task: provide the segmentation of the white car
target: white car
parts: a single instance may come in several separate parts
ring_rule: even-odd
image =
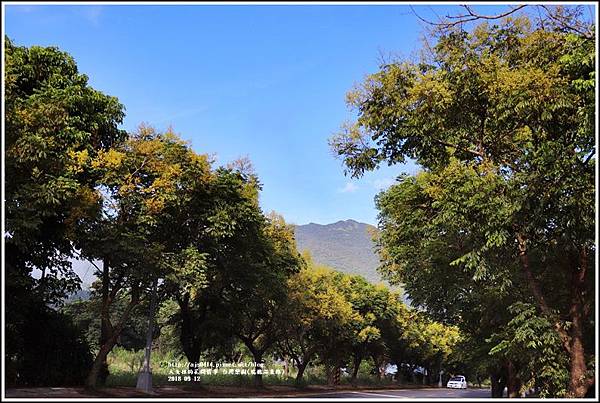
[[[451,378],[450,379],[447,384],[447,388],[454,388],[465,389],[467,388],[467,384],[465,376],[459,375]]]

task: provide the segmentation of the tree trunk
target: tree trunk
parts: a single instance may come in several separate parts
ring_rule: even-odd
[[[101,319],[100,346],[107,344],[112,332],[112,328],[110,320],[110,312],[109,308],[111,303],[110,298],[110,267],[108,259],[104,259],[103,262],[101,295],[102,299],[101,312]],[[99,385],[106,385],[106,380],[109,374],[108,365],[105,356],[101,363],[96,375]]]
[[[255,338],[248,337],[238,334],[238,337],[244,344],[248,349],[252,355],[254,360],[255,365],[254,370],[253,383],[256,388],[260,388],[264,387],[262,375],[264,368],[264,363],[262,358],[265,352],[268,348],[268,344],[264,344],[259,348],[254,345]]]
[[[385,372],[385,359],[383,356],[379,355],[371,355],[372,359],[376,366],[377,374],[377,378],[378,380],[382,380],[384,376]]]
[[[101,346],[92,366],[92,368],[86,379],[85,384],[86,388],[95,389],[98,384],[98,380],[103,364],[105,364],[109,353],[115,345],[122,331],[124,326],[128,319],[133,308],[137,305],[138,299],[133,297],[123,314],[117,326],[112,331],[112,333],[106,342]]]
[[[297,363],[298,371],[298,372],[295,379],[296,386],[302,383],[303,379],[303,375],[307,366],[307,362],[302,362],[304,363]]]
[[[354,357],[353,363],[353,367],[351,377],[351,383],[355,383],[357,379],[357,377],[362,360],[362,356],[358,355]]]
[[[586,378],[587,367],[585,362],[585,358],[582,340],[581,329],[577,329],[580,325],[580,323],[576,324],[576,322],[580,322],[580,318],[572,318],[573,322],[571,352],[570,356],[571,360],[569,390],[569,396],[571,397],[582,398],[586,396],[588,389],[594,382]]]
[[[289,376],[289,361],[287,356],[286,354],[283,358],[284,364],[284,377],[286,380]]]
[[[329,386],[334,386],[335,384],[335,375],[337,368],[336,366],[333,366],[329,364],[325,364],[325,369],[327,380],[328,387]]]
[[[569,397],[581,398],[585,397],[589,387],[594,383],[594,378],[588,378],[583,341],[583,317],[584,305],[582,299],[586,271],[588,263],[587,258],[587,251],[583,247],[579,255],[579,267],[574,270],[572,276],[570,317],[572,322],[570,332],[571,339],[570,350],[570,370],[569,393]]]
[[[583,292],[588,263],[587,251],[584,245],[579,252],[579,262],[573,265],[571,284],[571,303],[569,314],[572,324],[568,333],[558,321],[554,325],[561,339],[563,345],[570,357],[570,378],[568,395],[571,397],[580,398],[585,396],[590,386],[594,383],[595,377],[587,375],[587,366],[585,360],[585,352],[583,344],[583,320],[585,308],[583,301]],[[521,234],[517,232],[518,245],[520,262],[531,290],[542,312],[552,319],[553,315],[531,270],[526,245],[526,238]]]
[[[85,383],[86,388],[95,389],[97,386],[98,381],[103,365],[106,365],[106,359],[108,354],[113,347],[115,343],[108,343],[101,346],[100,350],[92,366],[90,373],[89,373]]]
[[[403,384],[405,379],[405,375],[403,371],[402,364],[400,363],[396,363],[397,367],[397,371],[395,376],[395,380],[396,380],[398,384]]]
[[[516,375],[516,369],[514,363],[510,360],[506,363],[507,373],[507,379],[506,383],[507,391],[507,397],[511,398],[520,397],[520,382]]]
[[[501,375],[496,373],[490,375],[491,385],[491,389],[492,397],[495,398],[501,398],[503,397],[503,393],[505,386],[505,381]]]
[[[263,362],[262,357],[262,353],[260,352],[255,352],[257,351],[253,352],[253,356],[255,361],[255,370],[253,380],[254,387],[258,388],[262,388],[264,386],[263,381],[262,374],[263,368],[261,365]]]
[[[181,315],[181,325],[180,340],[183,351],[190,365],[199,361],[202,347],[202,341],[194,326],[195,322],[189,307],[189,295],[185,294],[181,299],[178,299]]]

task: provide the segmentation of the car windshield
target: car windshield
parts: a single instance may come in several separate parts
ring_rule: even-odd
[[[457,382],[463,381],[463,378],[461,377],[453,377],[449,380],[452,381],[459,381]]]

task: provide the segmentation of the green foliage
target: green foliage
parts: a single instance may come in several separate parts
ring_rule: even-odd
[[[521,386],[523,391],[534,387],[539,390],[540,397],[563,397],[567,394],[569,378],[568,363],[568,356],[563,349],[558,335],[553,331],[552,326],[548,319],[538,314],[534,305],[517,302],[507,308],[514,316],[500,333],[493,335],[490,341],[498,343],[490,350],[489,354],[507,357],[520,364],[520,378],[529,380]]]
[[[348,172],[356,177],[384,162],[391,164],[414,160],[424,168],[416,177],[399,176],[397,184],[377,197],[380,231],[379,248],[383,261],[381,271],[391,282],[403,282],[411,301],[429,311],[434,317],[457,325],[485,351],[492,328],[503,326],[525,328],[517,312],[498,312],[497,308],[518,301],[526,304],[535,303],[551,326],[538,326],[538,330],[547,332],[545,342],[559,336],[563,350],[572,350],[569,394],[582,397],[592,381],[584,362],[592,360],[593,323],[589,320],[589,305],[593,305],[594,205],[594,174],[595,156],[593,111],[595,99],[595,43],[592,36],[581,34],[575,27],[580,26],[577,13],[561,14],[560,8],[552,25],[534,25],[526,17],[508,18],[496,24],[482,23],[469,33],[456,25],[437,30],[433,45],[418,62],[391,61],[348,94],[347,103],[359,113],[355,123],[347,125],[329,141],[334,151],[343,159]],[[525,386],[538,381],[548,364],[535,359],[537,351],[523,350],[537,367],[521,379]],[[560,394],[563,388],[545,385],[550,394]],[[571,363],[556,358],[563,372]],[[489,366],[503,365],[490,356]],[[582,347],[570,349],[569,345],[581,343]],[[566,378],[555,374],[559,384]]]
[[[99,343],[100,339],[101,318],[98,314],[100,311],[101,299],[96,290],[93,290],[91,296],[88,300],[84,300],[74,301],[66,304],[61,308],[61,312],[69,317],[78,330],[84,334],[87,343],[90,347],[92,351],[97,352],[100,347]],[[117,341],[117,346],[131,350],[142,349],[145,345],[146,331],[148,320],[148,301],[140,304],[134,308]],[[129,296],[123,295],[113,302],[110,316],[111,322],[116,323],[123,314],[128,304]]]
[[[288,280],[289,294],[286,306],[278,324],[282,330],[282,334],[278,344],[283,354],[288,355],[299,365],[308,365],[318,353],[322,361],[329,361],[336,362],[344,359],[347,354],[348,339],[351,335],[349,325],[355,314],[340,285],[340,281],[344,279],[342,275],[322,266],[315,266],[312,260],[307,260],[307,267],[295,274]]]
[[[284,331],[277,345],[282,354],[291,357],[298,365],[321,364],[328,368],[339,366],[356,366],[368,359],[373,359],[379,369],[391,362],[398,364],[404,363],[438,368],[440,364],[449,360],[460,338],[458,329],[427,319],[424,315],[405,306],[398,293],[391,291],[382,285],[373,285],[360,276],[350,276],[313,263],[310,256],[306,255],[307,267],[289,279],[289,305],[280,325]]]
[[[75,290],[78,285],[76,276],[72,275],[67,259],[72,253],[67,226],[77,212],[88,207],[90,202],[90,186],[93,181],[93,173],[82,165],[81,161],[93,158],[101,151],[123,140],[125,133],[117,128],[123,117],[123,107],[116,98],[104,95],[89,86],[87,77],[79,72],[71,56],[52,47],[18,47],[5,38],[5,99],[6,111],[5,166],[7,180],[5,186],[6,242],[13,250],[9,256],[13,267],[23,276],[35,269],[54,278],[53,284],[46,283],[39,291],[47,294],[45,299],[55,303],[67,292]]]
[[[6,302],[7,354],[16,360],[14,377],[18,383],[42,384],[79,383],[89,364],[89,351],[63,317],[53,312],[47,305],[60,305],[66,295],[78,289],[80,280],[72,270],[68,258],[73,256],[72,224],[81,213],[94,208],[96,202],[93,188],[96,177],[94,172],[86,166],[86,162],[124,139],[125,133],[117,128],[123,118],[123,107],[116,98],[105,95],[89,86],[87,77],[80,73],[72,57],[54,47],[18,47],[5,37],[5,156],[5,202],[6,228],[4,236],[6,251],[6,293],[11,296]],[[45,369],[32,369],[36,358],[39,353]],[[52,365],[49,354],[57,354]],[[62,350],[61,342],[68,343],[63,347],[72,351]],[[47,348],[48,352],[42,353],[38,348]],[[40,341],[39,334],[47,336]],[[39,340],[31,340],[33,334]]]
[[[193,234],[198,230],[195,209],[199,208],[212,178],[209,161],[206,155],[197,154],[171,130],[161,133],[142,124],[123,144],[100,154],[90,164],[98,176],[95,191],[97,201],[96,210],[81,215],[73,229],[81,255],[91,261],[95,259],[102,260],[102,267],[96,267],[96,275],[101,279],[98,289],[101,301],[98,307],[101,318],[100,348],[96,361],[96,367],[105,360],[107,352],[123,337],[127,335],[127,325],[141,302],[149,300],[151,283],[163,279],[159,291],[161,298],[177,288],[177,294],[194,295],[207,286],[208,259],[206,253],[198,250],[197,239],[203,234]],[[128,299],[124,309],[115,317],[115,302],[124,297]],[[96,374],[92,372],[88,380],[89,386],[94,386]],[[201,208],[200,214],[206,216],[206,210]]]
[[[300,270],[304,263],[296,249],[292,227],[285,223],[284,218],[272,212],[267,218],[266,225],[262,228],[254,242],[254,247],[259,256],[250,254],[250,259],[246,259],[245,265],[253,271],[250,277],[243,283],[238,282],[237,289],[228,290],[227,301],[231,310],[230,314],[232,328],[234,333],[248,348],[256,360],[260,360],[265,352],[273,347],[279,335],[278,318],[284,311],[287,297],[287,288],[286,283],[289,276]]]

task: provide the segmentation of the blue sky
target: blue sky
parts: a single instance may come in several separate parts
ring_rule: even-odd
[[[92,5],[74,6],[7,5],[5,9],[5,33],[18,45],[58,46],[75,58],[81,72],[87,74],[93,87],[118,98],[126,107],[125,129],[133,130],[143,121],[163,130],[170,125],[199,152],[213,154],[221,165],[244,155],[251,159],[262,182],[261,205],[265,211],[276,210],[293,224],[328,223],[349,218],[376,225],[376,213],[373,200],[378,191],[388,186],[400,172],[414,173],[417,168],[412,164],[382,168],[356,181],[344,176],[342,163],[332,155],[326,140],[345,122],[354,117],[345,104],[345,93],[368,74],[377,71],[380,54],[393,54],[403,57],[415,57],[420,47],[422,25],[406,5],[317,5],[313,6],[225,5]],[[417,6],[416,10],[424,16],[434,18],[433,6]],[[442,16],[450,7],[435,6],[435,11]]]

